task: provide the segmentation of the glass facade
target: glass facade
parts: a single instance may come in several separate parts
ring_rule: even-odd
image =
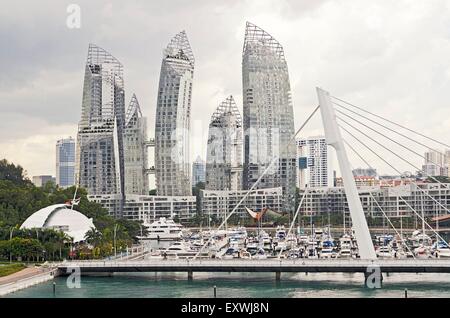
[[[75,185],[75,152],[76,144],[74,139],[70,137],[70,138],[58,140],[56,146],[56,184],[62,187],[67,187]]]
[[[226,100],[221,103],[212,116],[209,128],[207,150],[206,175],[206,190],[238,190],[242,189],[242,119],[233,97],[229,96]]]
[[[283,211],[288,212],[293,212],[295,203],[296,177],[296,151],[293,110],[288,69],[283,49],[279,42],[266,32],[255,25],[247,22],[244,42],[242,62],[243,94],[244,160],[244,186],[247,190],[256,182],[266,169],[268,170],[258,184],[258,188],[272,188],[281,186],[283,190]],[[278,158],[274,164],[268,168],[273,158]]]
[[[183,30],[175,36],[164,51],[162,62],[158,92],[155,129],[155,169],[157,194],[163,196],[188,196],[192,194],[191,181],[191,163],[189,153],[192,89],[195,60],[186,34]]]
[[[142,116],[142,114],[139,103],[135,95],[133,94],[131,101],[127,110],[126,115],[124,134],[123,138],[124,142],[125,179],[125,191],[126,195],[131,194],[148,194],[149,188],[146,170],[148,162],[146,143],[147,138],[146,131],[146,118]]]
[[[90,195],[101,194],[119,194],[124,195],[124,165],[123,142],[123,132],[125,121],[123,67],[121,63],[109,53],[96,45],[90,44],[85,70],[82,106],[82,115],[79,123],[77,143],[77,172],[80,186],[86,188]],[[121,213],[120,206],[117,213]]]
[[[196,160],[194,162],[192,166],[192,176],[193,186],[197,185],[200,181],[201,182],[205,183],[205,163],[201,158],[199,155]]]

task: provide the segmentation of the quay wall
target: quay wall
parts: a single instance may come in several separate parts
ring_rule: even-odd
[[[51,280],[55,277],[59,275],[59,269],[52,269],[42,273],[40,273],[30,277],[19,279],[15,281],[8,283],[0,285],[0,297],[35,285]]]

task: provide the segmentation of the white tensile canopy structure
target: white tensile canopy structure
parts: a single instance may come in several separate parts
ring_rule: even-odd
[[[44,229],[53,229],[62,231],[72,238],[74,243],[86,240],[85,239],[85,235],[91,228],[95,228],[93,220],[88,218],[83,214],[75,210],[70,209],[66,204],[55,204],[41,209],[29,216],[21,226],[20,229],[31,229],[35,228]]]

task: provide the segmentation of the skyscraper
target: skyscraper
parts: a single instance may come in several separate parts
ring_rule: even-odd
[[[126,112],[124,134],[123,138],[124,146],[125,176],[125,194],[148,194],[149,188],[146,170],[148,161],[146,144],[147,137],[146,126],[147,120],[142,115],[139,103],[134,93],[130,103]]]
[[[86,188],[89,194],[93,195],[102,194],[117,194],[124,195],[124,165],[123,142],[123,133],[125,118],[123,65],[109,53],[96,45],[90,44],[85,69],[81,119],[79,123],[77,143],[77,170],[80,186]],[[121,207],[118,207],[117,214],[121,214]]]
[[[196,160],[193,162],[192,167],[192,185],[195,186],[200,182],[206,183],[205,182],[205,163],[200,156],[197,156]]]
[[[297,169],[298,167],[297,174],[297,187],[300,189],[305,189],[307,182],[307,176],[306,176],[308,165],[307,166],[308,158],[308,152],[306,139],[299,139],[296,141],[297,145]]]
[[[321,136],[316,137],[308,137],[306,140],[307,153],[308,181],[308,187],[329,187],[333,186],[332,170],[330,167],[331,162],[329,157],[328,148],[325,137]]]
[[[425,177],[436,176],[447,176],[449,175],[448,171],[448,167],[446,165],[446,157],[445,153],[443,153],[437,150],[429,149],[424,155],[424,165],[421,167]]]
[[[242,68],[243,86],[243,103],[244,151],[245,155],[244,164],[244,185],[248,190],[264,172],[274,157],[278,158],[259,183],[258,188],[271,188],[282,186],[283,190],[283,210],[287,212],[293,212],[295,201],[296,177],[296,152],[293,111],[288,70],[283,48],[278,41],[269,34],[257,26],[247,22],[243,50]]]
[[[157,103],[155,130],[155,161],[157,194],[165,196],[182,196],[191,195],[192,191],[191,184],[191,167],[189,151],[190,117],[194,68],[195,60],[186,34],[184,30],[175,36],[164,50],[160,75]]]
[[[71,137],[69,138],[58,140],[56,146],[56,184],[62,187],[66,187],[75,185],[75,139]]]
[[[221,103],[213,114],[209,126],[209,131],[207,149],[206,176],[206,183],[205,188],[208,190],[238,190],[242,189],[242,120],[238,109],[232,96],[229,96],[226,100]]]

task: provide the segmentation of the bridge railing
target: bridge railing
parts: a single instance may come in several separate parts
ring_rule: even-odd
[[[59,267],[78,266],[86,268],[93,267],[141,267],[150,266],[167,267],[182,266],[190,267],[199,266],[218,267],[225,266],[248,267],[278,267],[301,266],[333,267],[378,266],[402,267],[403,266],[427,266],[431,267],[438,266],[450,266],[450,260],[436,259],[415,259],[393,260],[367,260],[355,259],[341,260],[337,259],[329,260],[288,259],[248,260],[236,260],[198,259],[194,260],[184,259],[168,259],[164,260],[160,259],[148,259],[144,260],[101,260],[95,261],[91,260],[77,261],[67,261],[59,264]]]

